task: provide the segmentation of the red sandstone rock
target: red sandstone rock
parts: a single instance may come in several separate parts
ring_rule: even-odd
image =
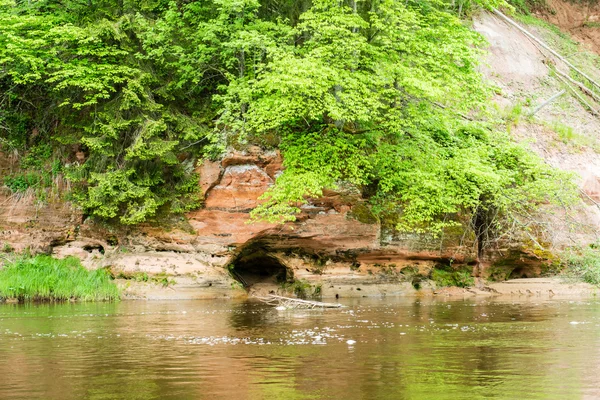
[[[188,214],[189,222],[192,227],[197,231],[196,244],[203,245],[218,244],[222,246],[238,246],[243,244],[252,238],[263,235],[271,229],[277,227],[277,224],[261,223],[248,224],[249,214],[244,212],[240,212],[224,210],[213,210],[205,209],[194,212]]]
[[[266,172],[254,164],[244,164],[226,167],[218,184],[212,188],[206,197],[205,207],[208,209],[229,209],[233,211],[248,210],[257,206],[259,197],[272,185],[273,181]]]
[[[582,190],[585,194],[595,201],[600,203],[600,178],[596,176],[589,176],[585,181],[583,185]]]
[[[219,181],[222,170],[219,163],[208,160],[204,160],[201,165],[196,168],[196,172],[200,175],[200,185],[203,197],[206,196],[207,192],[215,186]]]
[[[6,242],[18,251],[29,247],[35,252],[52,252],[57,256],[76,255],[90,268],[113,267],[127,271],[165,272],[173,275],[194,274],[197,285],[218,285],[228,287],[231,277],[222,270],[249,245],[257,245],[295,271],[296,276],[313,280],[322,275],[333,285],[322,290],[335,290],[336,295],[345,284],[351,291],[355,282],[376,283],[385,280],[393,293],[398,283],[380,275],[381,266],[394,269],[396,278],[403,267],[416,266],[425,274],[437,262],[443,262],[451,255],[459,263],[472,249],[467,246],[460,248],[446,246],[444,252],[439,251],[439,241],[422,240],[414,235],[400,235],[383,239],[380,224],[360,222],[351,211],[362,201],[359,193],[351,188],[325,190],[321,198],[309,200],[295,221],[283,225],[263,222],[249,223],[249,212],[260,203],[259,197],[271,186],[282,169],[282,161],[279,152],[265,153],[256,147],[244,152],[232,152],[220,162],[204,161],[197,169],[205,202],[204,208],[188,213],[185,221],[173,220],[173,226],[147,224],[134,227],[114,227],[81,220],[81,214],[67,204],[58,202],[39,209],[31,199],[11,199],[9,192],[0,197],[0,243]],[[328,259],[328,265],[315,267],[311,258]],[[446,237],[444,243],[454,243]],[[105,254],[100,253],[98,242]]]

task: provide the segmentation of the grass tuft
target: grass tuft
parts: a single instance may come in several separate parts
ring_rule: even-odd
[[[91,301],[107,301],[119,299],[119,289],[112,281],[109,273],[103,269],[92,271],[85,269],[77,258],[71,257],[63,259],[56,259],[49,256],[37,256],[33,257],[22,257],[10,262],[0,270],[0,299],[16,299],[21,302],[32,301],[64,301],[68,300]]]
[[[566,272],[566,276],[595,285],[600,285],[600,251],[597,246],[580,249],[571,249],[562,254],[563,264],[567,267]]]
[[[475,282],[470,270],[464,269],[454,270],[456,269],[445,267],[440,268],[434,268],[431,273],[431,279],[435,282],[437,287],[449,287],[454,286],[463,288],[468,287],[474,286]]]

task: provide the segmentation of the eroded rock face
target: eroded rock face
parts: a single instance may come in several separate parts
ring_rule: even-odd
[[[260,222],[249,223],[249,212],[259,204],[259,198],[274,182],[277,175],[282,169],[282,162],[279,153],[264,153],[257,149],[252,149],[246,153],[234,152],[223,159],[218,168],[219,174],[215,172],[216,168],[214,163],[206,163],[198,168],[202,186],[209,188],[205,193],[205,208],[187,214],[190,224],[197,234],[194,243],[197,249],[215,249],[215,246],[222,246],[221,251],[225,252],[240,248],[250,241],[263,237],[272,249],[293,248],[302,248],[309,251],[335,254],[336,251],[359,249],[368,249],[377,247],[379,228],[375,225],[362,223],[349,217],[348,213],[352,206],[351,201],[344,200],[340,194],[332,191],[325,192],[323,197],[312,202],[304,208],[297,222],[284,225]]]
[[[205,207],[209,210],[222,209],[241,211],[248,211],[255,207],[258,203],[258,199],[273,182],[264,170],[255,165],[234,165],[225,168],[217,185],[213,187],[206,199]]]
[[[34,196],[27,196],[13,195],[7,190],[0,189],[0,250],[21,252],[28,249],[35,253],[46,253],[51,252],[53,247],[75,239],[77,226],[81,222],[81,217],[69,204],[58,201],[53,201],[45,205],[39,205]]]
[[[128,297],[195,298],[234,296],[245,293],[226,268],[243,255],[258,249],[261,253],[278,260],[294,277],[317,287],[323,296],[351,296],[415,294],[412,278],[401,271],[407,267],[421,276],[427,276],[436,263],[447,263],[451,258],[454,262],[466,263],[473,259],[473,248],[452,237],[432,241],[413,235],[389,235],[373,220],[360,221],[361,199],[357,192],[325,191],[323,196],[302,207],[302,211],[295,222],[282,225],[262,222],[248,223],[250,211],[260,203],[260,196],[271,186],[283,168],[280,154],[252,148],[244,152],[231,152],[219,162],[205,161],[197,167],[205,207],[187,214],[185,222],[172,227],[143,225],[133,228],[117,228],[82,220],[82,215],[69,205],[61,202],[51,203],[42,208],[22,199],[10,202],[7,195],[0,209],[1,222],[0,241],[19,251],[28,247],[34,252],[51,253],[57,257],[76,256],[89,268],[109,267],[122,281]],[[155,282],[156,290],[147,287],[147,282]],[[165,288],[152,276],[169,277],[160,279]],[[169,286],[172,278],[181,284]]]
[[[567,94],[558,100],[549,104],[536,112],[534,119],[522,118],[510,128],[511,137],[526,146],[553,167],[574,173],[574,181],[579,187],[583,203],[568,212],[563,207],[547,208],[545,215],[533,217],[547,227],[546,233],[533,236],[544,242],[544,246],[558,249],[577,244],[588,244],[597,241],[600,224],[600,209],[597,204],[600,199],[600,155],[594,147],[600,131],[600,121],[573,96]],[[475,17],[474,27],[488,42],[486,58],[482,71],[486,79],[502,89],[493,97],[499,108],[508,111],[535,98],[526,113],[561,90],[563,84],[550,72],[553,65],[557,70],[568,71],[562,62],[536,45],[521,32],[490,13],[482,13]],[[578,34],[579,28],[595,32],[600,40],[599,29],[591,27],[600,16],[600,5],[583,2],[571,2],[564,0],[550,0],[537,5],[547,10],[539,15],[589,44],[585,37]],[[563,140],[552,126],[563,123],[587,141],[587,146],[575,140]],[[532,25],[524,27],[557,50],[556,45],[550,42],[545,29]],[[513,238],[511,243],[502,244],[501,248],[513,246],[520,240]],[[506,251],[500,249],[501,257],[505,258]],[[531,242],[526,236],[520,241]],[[600,47],[593,46],[597,52]]]
[[[204,160],[197,168],[204,205],[201,209],[188,213],[185,219],[168,227],[144,225],[133,228],[117,228],[86,221],[77,209],[57,199],[41,205],[33,196],[12,195],[9,190],[0,191],[0,251],[29,249],[35,253],[51,253],[58,257],[77,256],[90,268],[109,267],[129,278],[141,273],[169,275],[177,280],[178,286],[160,289],[164,296],[178,298],[175,294],[177,287],[185,287],[185,297],[203,297],[211,287],[220,296],[241,291],[225,268],[246,252],[258,247],[265,256],[276,258],[298,278],[320,286],[324,295],[362,295],[407,293],[412,285],[404,271],[408,269],[426,277],[436,264],[472,265],[475,259],[473,239],[459,231],[436,238],[419,235],[400,234],[380,225],[362,211],[360,194],[350,191],[325,191],[322,197],[304,206],[296,222],[280,225],[261,222],[248,224],[249,211],[261,202],[260,196],[272,185],[283,168],[280,153],[251,148],[244,151],[232,151],[219,161]],[[482,72],[503,91],[495,100],[504,107],[516,104],[522,93],[536,93],[541,98],[548,98],[556,92],[555,88],[545,88],[550,69],[536,47],[518,31],[485,12],[474,23],[474,27],[488,39],[489,54]],[[593,234],[600,225],[600,213],[596,203],[600,203],[600,159],[596,151],[572,152],[555,145],[555,139],[544,132],[545,128],[522,123],[511,130],[517,140],[532,142],[531,147],[551,165],[576,172],[581,177],[580,188],[590,201],[589,207],[577,216],[593,228]],[[523,251],[512,237],[512,243],[503,243],[487,255],[489,264],[512,253],[510,271],[527,277],[537,275],[543,258]],[[552,0],[548,3],[557,11],[552,18],[576,35],[585,24],[600,21],[598,5],[590,5],[585,13],[581,13],[582,6],[559,0]],[[567,117],[579,124],[579,133],[596,135],[600,130],[597,119],[573,101]],[[574,234],[566,228],[555,230],[554,243],[571,243],[588,234],[579,229]],[[0,174],[5,175],[18,169],[15,156],[0,154]],[[598,30],[589,24],[583,31],[583,40],[594,45]],[[558,211],[552,226],[564,227],[565,217]],[[559,120],[547,107],[535,115]],[[135,289],[130,295],[151,296],[145,289]],[[125,286],[133,288],[143,284],[130,278]],[[84,162],[84,154],[74,148],[77,162]],[[506,269],[496,268],[496,273],[504,274]]]
[[[588,1],[576,2],[564,0],[548,0],[545,8],[538,12],[538,16],[556,25],[562,30],[570,33],[573,37],[582,42],[591,50],[596,52],[600,52],[600,33],[597,27],[598,22],[600,22],[600,5],[594,1]]]
[[[513,90],[515,88],[531,90],[540,78],[544,78],[549,72],[548,66],[544,64],[543,58],[529,56],[538,52],[536,46],[531,42],[523,39],[520,33],[492,14],[483,13],[474,20],[474,29],[485,37],[489,44],[487,58],[494,62],[482,66],[486,75],[496,74],[509,84],[505,85],[500,82],[505,93]]]
[[[600,202],[600,178],[592,175],[587,177],[582,186],[582,190],[584,194],[594,201]]]

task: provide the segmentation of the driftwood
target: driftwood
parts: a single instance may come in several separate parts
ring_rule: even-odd
[[[329,303],[291,298],[275,295],[270,295],[265,297],[256,297],[261,301],[267,304],[272,305],[276,305],[283,308],[288,309],[303,309],[326,308],[341,308],[346,307],[341,304],[337,303]]]
[[[559,75],[557,73],[557,78],[562,81],[565,86],[587,107],[594,116],[598,116],[599,115],[597,110],[589,103],[585,100],[582,95],[577,92],[568,82],[568,81],[563,78]]]
[[[565,58],[558,53],[547,45],[540,39],[535,36],[498,10],[494,8],[493,12],[503,20],[516,28],[528,37],[535,41],[541,46],[552,54],[569,67],[584,77],[589,81],[595,86],[600,89],[600,85],[593,79],[588,75],[575,66]]]
[[[582,91],[591,97],[595,100],[600,102],[600,96],[599,96],[590,89],[586,87],[583,83],[580,82],[575,80],[566,74],[555,68],[554,72],[561,76],[580,88]]]
[[[564,94],[566,92],[564,89],[559,92],[550,97],[550,98],[539,105],[528,115],[532,116],[544,107],[549,104],[556,99]]]

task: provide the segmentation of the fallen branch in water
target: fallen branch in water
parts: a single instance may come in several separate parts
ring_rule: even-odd
[[[275,305],[288,309],[303,309],[326,308],[341,308],[346,307],[341,304],[337,303],[329,303],[291,298],[275,295],[271,295],[264,297],[255,297],[265,303],[271,305]]]

